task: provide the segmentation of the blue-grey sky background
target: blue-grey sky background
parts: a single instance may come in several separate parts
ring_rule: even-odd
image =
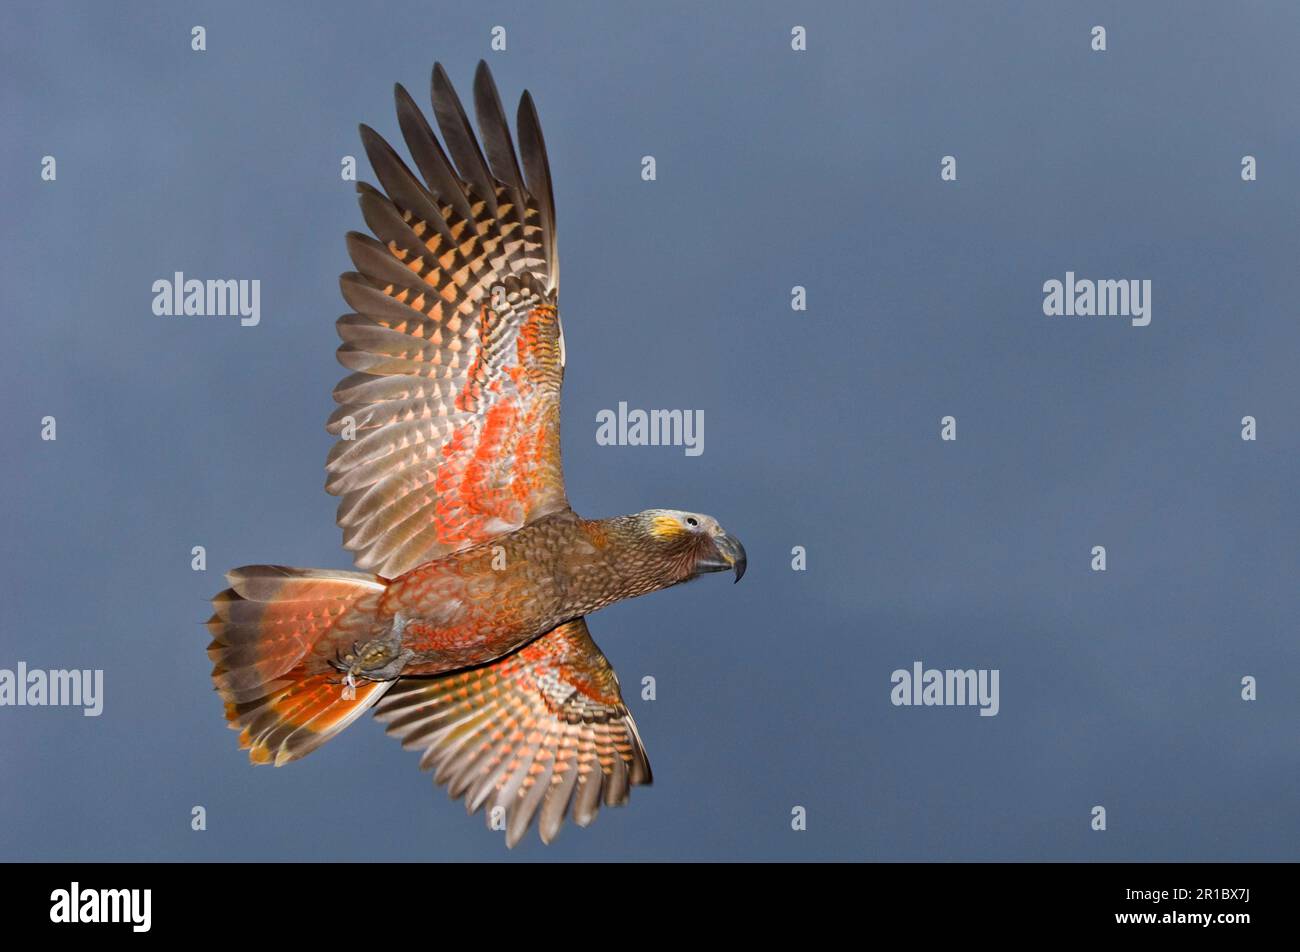
[[[1292,3],[683,3],[101,4],[6,4],[0,13],[3,371],[0,667],[104,668],[105,710],[0,708],[0,857],[19,859],[440,859],[1297,860],[1300,840],[1300,501],[1297,275],[1300,223],[1300,7]],[[226,567],[254,562],[349,567],[322,478],[333,383],[345,231],[364,226],[340,157],[363,157],[357,122],[397,139],[390,88],[399,80],[425,103],[430,66],[440,59],[466,97],[477,59],[488,58],[510,111],[524,87],[537,98],[555,175],[568,358],[562,427],[569,498],[585,516],[669,506],[713,513],[747,544],[751,569],[738,587],[720,576],[600,611],[590,627],[621,676],[657,782],[545,849],[533,833],[512,852],[417,770],[417,760],[366,718],[305,760],[280,769],[249,767],[211,689],[203,622]],[[890,673],[914,663],[1001,670],[1001,712],[891,706]],[[1150,278],[1152,323],[1044,317],[1041,286],[1069,270],[1090,278]],[[153,316],[151,283],[173,275],[261,280],[261,323]],[[704,410],[706,451],[596,445],[595,414],[618,405]],[[1107,546],[1109,571],[1089,571],[1092,546]],[[939,419],[958,418],[958,442],[940,442]],[[507,27],[508,52],[490,52],[489,29]],[[1108,52],[1089,50],[1092,25],[1108,28]],[[790,311],[791,286],[808,287],[808,311]],[[808,27],[808,52],[790,51],[793,25]],[[958,181],[940,182],[940,158],[957,157]],[[1259,181],[1240,180],[1244,154],[1258,157]],[[207,52],[190,51],[192,25],[207,27]],[[1108,831],[1089,829],[1094,804],[1108,808]],[[190,571],[195,544],[207,546],[208,572]],[[57,157],[57,182],[40,181],[43,155]],[[808,831],[790,830],[792,806],[807,807]],[[1258,418],[1259,440],[1240,439],[1242,416]],[[43,416],[58,418],[57,442],[39,439]],[[207,808],[207,831],[190,830],[192,805]],[[1245,675],[1258,677],[1259,700],[1239,698]],[[639,699],[642,676],[657,678],[658,700]],[[658,181],[639,178],[645,154],[657,157]],[[790,570],[794,545],[808,549],[807,572]]]

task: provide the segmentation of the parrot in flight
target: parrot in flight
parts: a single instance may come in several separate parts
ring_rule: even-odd
[[[430,99],[441,142],[406,89],[395,87],[397,117],[414,170],[369,126],[360,127],[362,143],[383,190],[358,182],[359,204],[371,235],[350,232],[345,240],[354,267],[339,280],[349,312],[338,320],[338,360],[350,373],[337,385],[327,430],[339,438],[328,455],[326,490],[340,499],[336,518],[359,571],[252,565],[231,570],[208,623],[213,679],[228,721],[253,763],[282,765],[308,755],[369,709],[471,813],[480,809],[513,847],[536,819],[541,841],[552,842],[567,817],[586,827],[601,807],[626,804],[632,786],[651,783],[649,762],[613,669],[588,632],[586,616],[612,603],[727,570],[739,581],[747,565],[743,545],[711,516],[666,508],[598,520],[580,517],[569,505],[562,477],[559,426],[565,347],[557,301],[559,273],[552,180],[538,115],[527,91],[517,110],[518,152],[489,68],[480,61],[472,90],[478,137],[442,65],[433,66]]]

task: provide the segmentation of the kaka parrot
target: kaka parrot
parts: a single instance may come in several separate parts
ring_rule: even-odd
[[[565,349],[557,302],[559,269],[551,175],[537,112],[526,91],[517,112],[518,152],[489,69],[480,61],[472,90],[479,137],[441,65],[434,65],[430,96],[442,143],[405,88],[395,87],[397,117],[414,170],[372,129],[361,126],[363,146],[383,190],[358,183],[359,203],[371,235],[348,233],[346,244],[356,270],[341,275],[342,296],[353,311],[338,319],[338,361],[351,372],[336,386],[328,431],[339,437],[328,457],[326,490],[340,498],[336,519],[360,572],[253,565],[232,570],[210,618],[212,678],[228,719],[253,763],[283,765],[311,752],[370,709],[469,810],[483,809],[513,847],[536,818],[542,841],[554,839],[567,815],[585,827],[601,806],[626,804],[632,786],[651,783],[651,769],[613,669],[588,632],[586,616],[607,605],[723,570],[742,576],[747,560],[742,544],[709,515],[663,508],[594,521],[577,516],[567,501],[561,470],[559,423]]]

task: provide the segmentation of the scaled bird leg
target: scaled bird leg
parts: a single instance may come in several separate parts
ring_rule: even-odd
[[[395,680],[414,654],[413,650],[401,648],[407,620],[398,613],[386,634],[360,645],[354,642],[350,651],[331,660],[330,664],[344,675],[342,679],[342,699],[355,700],[355,690],[358,677],[373,681]]]

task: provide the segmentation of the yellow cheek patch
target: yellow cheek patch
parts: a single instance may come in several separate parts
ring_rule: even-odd
[[[650,528],[651,533],[657,538],[667,540],[682,535],[686,530],[677,519],[669,515],[660,515],[653,518]]]

